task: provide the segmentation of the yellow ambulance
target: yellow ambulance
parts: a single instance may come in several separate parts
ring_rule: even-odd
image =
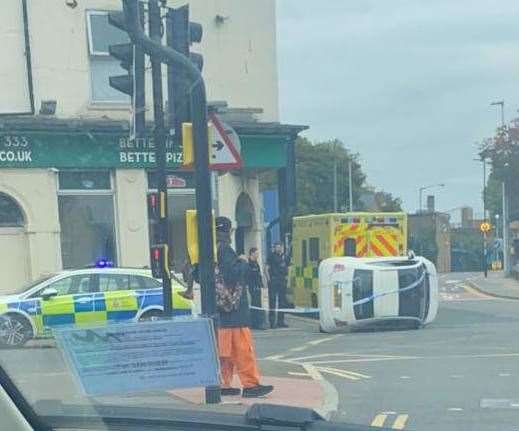
[[[317,307],[318,289],[318,268],[321,261],[329,257],[346,256],[366,257],[401,256],[407,254],[407,215],[403,213],[376,213],[357,212],[353,213],[324,214],[294,217],[293,221],[292,242],[292,257],[289,278],[289,292],[295,305],[303,307]]]

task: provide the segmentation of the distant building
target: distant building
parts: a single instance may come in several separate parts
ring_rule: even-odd
[[[437,212],[424,212],[417,214],[410,214],[408,217],[408,248],[414,251],[417,255],[421,255],[435,263],[439,272],[449,272],[451,269],[451,256],[450,252],[451,246],[451,235],[450,223],[448,214]]]

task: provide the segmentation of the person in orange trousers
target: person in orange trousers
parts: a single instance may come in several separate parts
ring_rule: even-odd
[[[218,309],[218,346],[221,369],[222,388],[221,392],[223,396],[230,395],[239,395],[242,391],[242,396],[250,398],[263,396],[273,391],[273,386],[260,384],[260,374],[258,369],[251,331],[249,327],[250,323],[250,314],[246,284],[246,277],[248,270],[248,259],[244,256],[238,257],[230,245],[231,221],[225,217],[217,217],[216,221],[217,243],[217,255],[218,267],[225,285],[235,288],[238,284],[242,286],[241,293],[232,299],[233,306],[231,310]],[[236,370],[244,391],[232,387],[232,382]]]

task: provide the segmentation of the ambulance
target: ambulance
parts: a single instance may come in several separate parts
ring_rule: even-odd
[[[376,257],[403,256],[407,254],[407,215],[401,212],[381,213],[353,212],[351,213],[342,213],[302,216],[293,218],[291,265],[289,273],[289,294],[294,305],[301,307],[318,307],[318,297],[319,282],[318,271],[319,265],[324,259],[343,256],[360,257]]]

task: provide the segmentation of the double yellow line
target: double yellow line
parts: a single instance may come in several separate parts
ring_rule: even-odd
[[[397,415],[390,429],[399,430],[403,430],[405,427],[409,417],[407,414],[401,414]],[[390,414],[377,414],[370,425],[376,427],[383,427],[389,415]]]

